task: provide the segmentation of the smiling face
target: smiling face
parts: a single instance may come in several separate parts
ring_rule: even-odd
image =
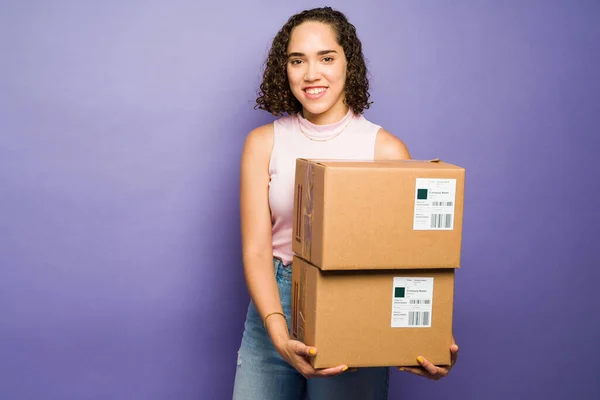
[[[303,108],[303,117],[316,124],[329,124],[334,123],[343,118],[348,111],[348,107],[344,104],[347,62],[343,49],[337,41],[335,31],[330,25],[319,22],[308,21],[301,24],[293,29],[287,49],[288,58],[287,67],[287,74],[291,91],[301,104]]]

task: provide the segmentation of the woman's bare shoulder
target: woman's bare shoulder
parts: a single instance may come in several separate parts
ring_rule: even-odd
[[[256,155],[261,155],[270,154],[273,146],[274,136],[274,123],[270,123],[258,127],[249,132],[245,138],[244,149],[244,153],[250,153]]]
[[[375,150],[375,159],[378,160],[411,159],[411,156],[409,150],[403,141],[391,133],[382,128],[378,132],[376,139]]]

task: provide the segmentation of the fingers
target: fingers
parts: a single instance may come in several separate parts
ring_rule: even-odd
[[[415,367],[400,367],[399,370],[407,372],[420,376],[430,379],[432,379],[431,375],[425,370],[423,368]]]
[[[459,349],[457,345],[455,344],[454,344],[450,347],[451,355],[451,366],[455,364],[457,360],[458,356],[458,351]]]
[[[417,356],[417,360],[419,363],[429,374],[434,375],[438,375],[440,372],[440,368],[434,365],[424,358],[419,356],[418,358]]]
[[[340,366],[332,368],[324,369],[316,369],[318,370],[313,369],[313,374],[312,372],[311,377],[329,377],[337,375],[348,370],[348,366],[344,365],[340,365]]]
[[[318,350],[314,347],[307,346],[301,342],[295,340],[293,350],[296,354],[303,356],[311,357],[316,355]]]
[[[348,365],[342,365],[335,367],[323,369],[314,369],[308,362],[304,361],[300,366],[299,362],[297,368],[302,375],[307,378],[330,377],[338,375],[348,370]]]
[[[419,356],[417,360],[422,367],[402,367],[398,368],[400,371],[404,371],[412,373],[429,379],[436,380],[440,379],[448,375],[449,369],[444,367],[440,367],[436,366],[424,358]]]
[[[403,367],[397,368],[401,371],[405,371],[430,379],[437,380],[448,375],[449,371],[456,362],[457,361],[459,348],[454,342],[450,347],[451,357],[451,362],[450,366],[446,367],[440,367],[436,366],[421,356],[417,357],[417,360],[421,367]]]
[[[294,361],[295,367],[301,374],[307,378],[316,377],[329,377],[337,375],[348,370],[348,365],[342,365],[335,367],[323,369],[314,369],[308,361],[307,357],[314,357],[317,353],[317,349],[314,347],[307,346],[301,342],[295,341],[292,347],[292,349],[296,356]]]
[[[446,376],[447,375],[447,371],[443,369],[440,368],[440,369],[439,373],[435,374],[436,375],[430,373],[429,371],[423,368],[419,367],[402,367],[397,369],[401,370],[399,371],[404,371],[429,379],[437,381],[438,380]]]

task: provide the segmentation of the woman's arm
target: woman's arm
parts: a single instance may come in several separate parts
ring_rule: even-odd
[[[255,129],[248,135],[245,141],[241,159],[240,184],[240,206],[242,249],[244,272],[248,290],[262,320],[269,314],[275,312],[283,312],[273,268],[272,229],[269,203],[268,199],[269,179],[269,164],[273,143],[273,124],[268,124]],[[290,339],[285,319],[281,315],[275,314],[268,318],[267,324],[268,332],[275,346]]]
[[[282,307],[273,267],[271,215],[268,198],[269,180],[269,164],[273,143],[273,125],[266,125],[252,131],[247,137],[242,154],[240,192],[242,246],[244,270],[248,290],[262,320],[271,313],[282,313]],[[266,321],[266,328],[277,352],[291,365],[305,377],[322,377],[340,374],[349,368],[345,365],[332,368],[315,370],[309,363],[307,357],[315,356],[318,350],[290,337],[285,319],[280,314],[274,314]]]

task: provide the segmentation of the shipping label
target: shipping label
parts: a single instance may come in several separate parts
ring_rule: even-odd
[[[456,179],[438,179],[416,178],[415,200],[413,230],[454,230],[454,222],[456,195]]]
[[[432,311],[434,278],[430,277],[393,277],[393,283],[391,328],[431,327]]]

